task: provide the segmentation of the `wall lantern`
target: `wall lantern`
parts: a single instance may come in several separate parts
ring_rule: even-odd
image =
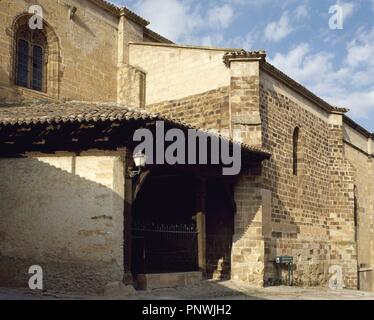
[[[134,171],[130,171],[130,177],[133,178],[140,174],[142,170],[146,165],[146,155],[139,151],[133,155],[133,159],[135,164],[135,167],[138,169]]]

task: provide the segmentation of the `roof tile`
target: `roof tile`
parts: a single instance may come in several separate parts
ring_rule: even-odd
[[[204,133],[208,135],[213,135],[232,143],[236,142],[221,135],[210,131],[206,131],[188,124],[181,122],[172,119],[158,114],[150,113],[144,110],[131,108],[116,103],[94,102],[82,102],[76,101],[64,102],[55,102],[35,100],[33,101],[18,103],[0,103],[0,127],[10,125],[21,125],[56,124],[80,122],[119,121],[143,120],[147,121],[156,120],[168,122],[169,124],[189,129],[193,129]],[[271,155],[267,150],[245,144],[241,144],[242,148],[247,151],[258,153],[268,156]]]

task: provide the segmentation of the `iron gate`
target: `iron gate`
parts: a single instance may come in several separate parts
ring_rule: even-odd
[[[132,231],[133,239],[133,245],[132,272],[135,274],[145,274],[175,272],[186,272],[198,270],[198,259],[197,230],[195,224],[156,224],[134,223]]]

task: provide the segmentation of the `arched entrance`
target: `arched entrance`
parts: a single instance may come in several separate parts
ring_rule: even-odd
[[[233,201],[230,185],[219,178],[202,178],[192,174],[159,170],[155,170],[147,176],[137,194],[133,204],[132,217],[132,273],[135,278],[139,275],[202,271],[207,278],[220,279],[230,279],[232,239],[234,231],[234,219],[235,205]]]
[[[196,212],[196,179],[193,175],[152,172],[146,179],[133,204],[132,245],[132,275],[198,271],[198,249],[197,228],[195,216]]]

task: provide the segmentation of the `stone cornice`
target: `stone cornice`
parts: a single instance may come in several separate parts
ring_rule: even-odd
[[[262,50],[260,51],[248,51],[242,50],[240,51],[228,52],[224,54],[223,60],[224,64],[228,67],[230,67],[231,62],[234,61],[266,61],[266,52]]]

